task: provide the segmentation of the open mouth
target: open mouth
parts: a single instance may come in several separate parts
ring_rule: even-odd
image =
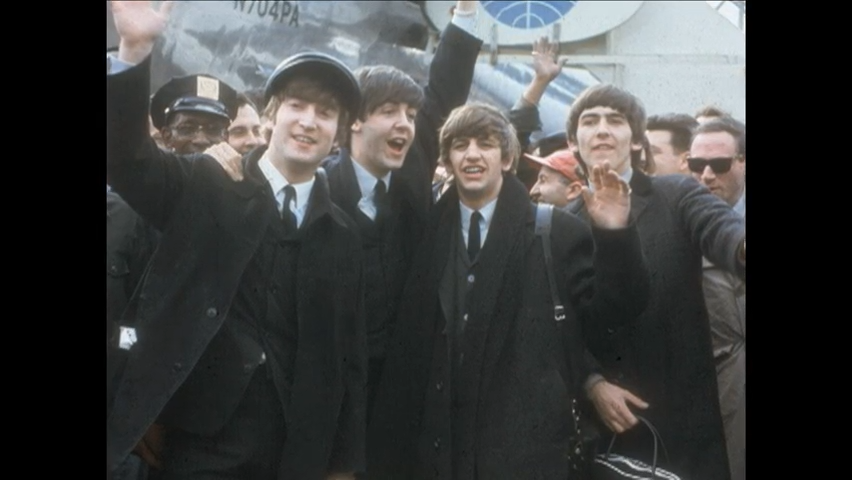
[[[484,172],[484,168],[477,166],[469,166],[462,169],[462,172],[467,175],[471,175],[476,176],[480,175]]]
[[[388,141],[387,143],[392,152],[396,154],[401,154],[404,150],[407,143],[405,139],[397,138]]]

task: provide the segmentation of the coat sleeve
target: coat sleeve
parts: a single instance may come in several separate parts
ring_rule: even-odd
[[[675,197],[670,199],[682,224],[688,229],[688,233],[694,244],[698,246],[705,258],[725,271],[745,280],[745,265],[739,262],[738,253],[745,240],[745,219],[726,203],[691,177],[659,177],[659,182],[676,182],[673,188],[660,189],[666,192],[674,192]]]
[[[642,252],[638,231],[634,223],[625,228],[616,230],[606,230],[588,226],[575,216],[556,211],[555,215],[560,214],[571,222],[554,222],[553,243],[561,242],[570,248],[563,252],[563,270],[567,276],[567,290],[566,299],[570,298],[577,307],[584,332],[597,336],[607,329],[615,329],[630,322],[640,315],[647,305],[650,292],[649,274],[645,258]],[[586,362],[590,368],[593,363]]]
[[[437,165],[439,149],[439,131],[450,112],[467,101],[473,79],[474,69],[482,43],[482,41],[451,22],[445,30],[429,69],[429,78],[425,90],[424,102],[415,120],[416,132],[416,155],[409,155],[401,170],[402,174],[417,185],[431,186],[431,180]]]
[[[359,242],[347,242],[349,246],[346,263],[343,268],[350,272],[346,277],[350,279],[341,294],[349,296],[348,307],[344,314],[342,345],[344,353],[342,377],[343,375],[344,393],[329,469],[331,473],[366,472],[366,456],[367,358],[366,324],[364,302],[363,253]]]
[[[538,107],[530,104],[521,97],[509,112],[509,119],[516,131],[518,139],[522,152],[526,152],[530,144],[530,138],[532,133],[538,131],[542,128]]]
[[[107,182],[136,212],[157,229],[162,231],[169,220],[191,172],[192,162],[190,157],[182,157],[160,150],[150,136],[148,122],[150,78],[150,56],[141,63],[119,73],[107,75]]]

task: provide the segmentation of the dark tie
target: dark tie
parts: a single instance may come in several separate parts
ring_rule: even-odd
[[[373,199],[376,210],[376,221],[384,217],[387,209],[387,195],[386,188],[385,184],[383,180],[378,180],[374,189],[374,195]]]
[[[296,194],[294,187],[291,185],[287,185],[284,189],[285,198],[284,199],[282,213],[282,219],[289,231],[293,232],[297,230],[297,224],[295,215],[290,208],[290,204],[294,201]]]
[[[482,217],[478,211],[474,211],[470,218],[470,222],[467,249],[469,258],[472,262],[475,260],[480,250],[481,239],[480,232],[480,220]]]

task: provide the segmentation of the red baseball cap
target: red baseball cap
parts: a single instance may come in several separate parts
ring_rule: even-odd
[[[535,156],[528,154],[524,154],[525,157],[542,165],[550,168],[558,172],[570,180],[585,183],[585,176],[581,167],[571,151],[567,149],[563,149],[555,152],[544,158]]]

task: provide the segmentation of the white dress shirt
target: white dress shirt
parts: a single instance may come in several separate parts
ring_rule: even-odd
[[[265,154],[258,163],[259,168],[269,183],[275,197],[279,213],[283,212],[283,206],[285,195],[284,188],[290,184],[286,179],[272,164]],[[292,184],[296,192],[294,200],[289,207],[291,211],[296,217],[297,227],[300,227],[307,211],[308,203],[315,181],[315,177],[312,177],[309,181],[298,184]]]
[[[496,198],[490,202],[478,211],[481,215],[480,224],[480,248],[484,245],[495,209],[497,201]],[[468,239],[471,217],[474,211],[460,202],[461,218],[461,229],[465,246],[468,246]]]
[[[356,161],[353,158],[352,162],[361,194],[361,198],[358,203],[358,207],[370,220],[375,220],[377,212],[374,199],[375,187],[379,180]],[[390,187],[391,172],[388,172],[381,180],[384,182],[387,193]]]

